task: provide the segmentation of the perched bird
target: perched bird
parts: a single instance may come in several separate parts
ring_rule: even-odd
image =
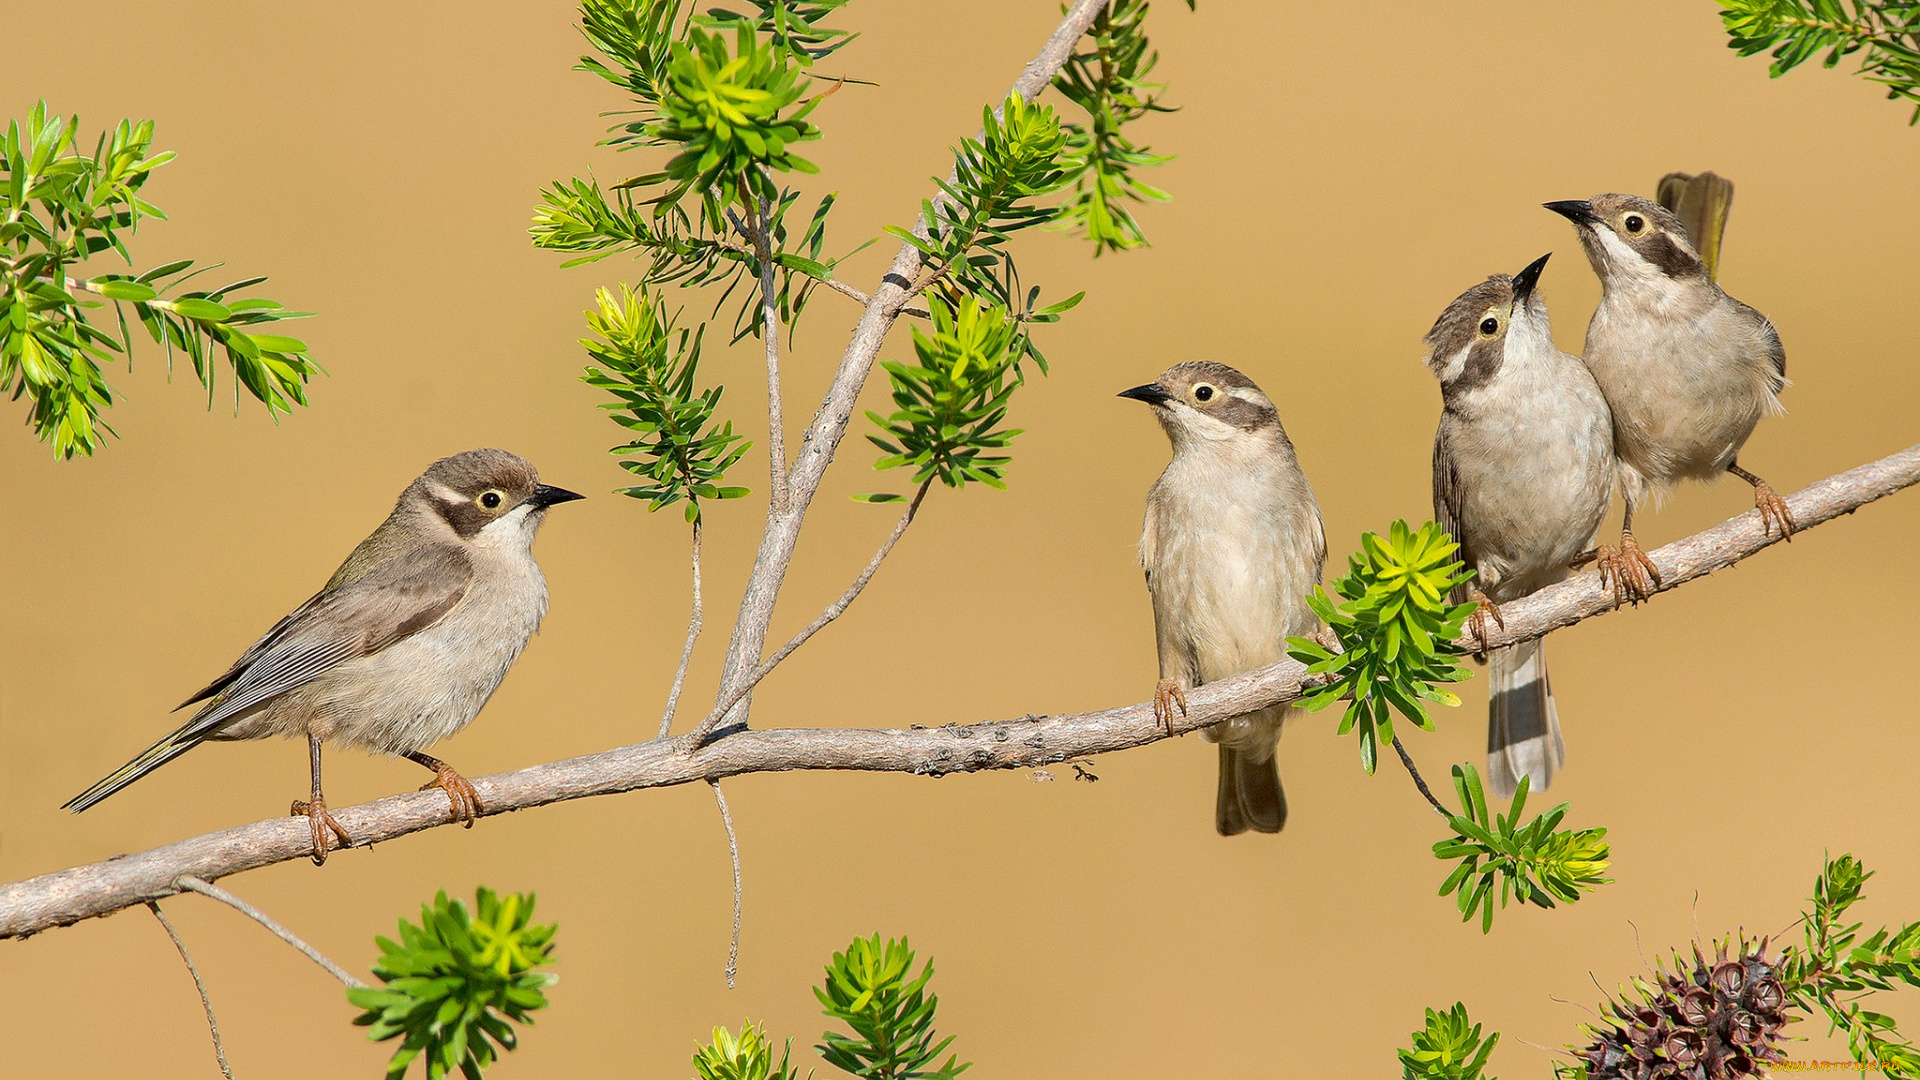
[[[295,803],[292,813],[310,818],[315,864],[325,862],[331,832],[346,847],[353,841],[327,810],[321,783],[321,744],[327,742],[405,757],[435,772],[435,779],[422,787],[446,790],[454,818],[470,826],[481,810],[473,785],[449,766],[421,751],[464,727],[477,715],[532,636],[547,608],[547,587],[529,548],[549,506],[582,497],[541,483],[532,464],[505,451],[482,448],[438,460],[402,492],[389,518],[358,545],[320,591],[282,619],[221,675],[179,707],[206,701],[188,722],[65,805],[78,813],[203,742],[303,735],[310,745],[311,799]]]
[[[1305,598],[1320,580],[1326,547],[1320,512],[1271,400],[1247,376],[1221,363],[1191,362],[1173,366],[1152,383],[1121,392],[1121,396],[1148,403],[1172,444],[1172,459],[1149,493],[1140,550],[1153,607],[1161,679],[1155,691],[1156,714],[1170,727],[1175,706],[1185,713],[1185,690],[1283,660],[1287,636],[1312,634],[1320,626]],[[1216,825],[1221,835],[1280,831],[1288,811],[1274,757],[1282,722],[1293,710],[1278,706],[1233,718],[1202,733],[1220,746]]]
[[[1616,469],[1609,409],[1593,376],[1579,359],[1560,352],[1551,339],[1547,311],[1535,288],[1547,255],[1513,275],[1493,275],[1449,304],[1425,337],[1426,362],[1440,381],[1443,405],[1433,450],[1434,516],[1461,547],[1460,559],[1477,574],[1473,589],[1485,606],[1475,612],[1473,628],[1483,636],[1487,609],[1498,619],[1498,605],[1568,577],[1572,563],[1589,548],[1611,501]],[[1530,791],[1546,789],[1566,756],[1545,662],[1543,641],[1534,640],[1492,650],[1487,770],[1490,785],[1501,798],[1513,796],[1520,776],[1528,776]]]
[[[1751,484],[1763,524],[1789,538],[1796,525],[1784,501],[1759,477],[1739,466],[1737,455],[1761,418],[1783,411],[1777,396],[1786,385],[1784,348],[1768,318],[1725,293],[1716,282],[1678,216],[1655,202],[1625,194],[1602,194],[1589,200],[1546,203],[1545,207],[1572,220],[1604,292],[1589,326],[1584,357],[1611,409],[1626,510],[1619,550],[1602,549],[1603,567],[1623,600],[1644,599],[1659,581],[1656,569],[1635,542],[1631,528],[1636,507],[1650,494],[1659,496],[1680,479],[1712,481],[1729,471]],[[1718,251],[1717,232],[1710,247]]]

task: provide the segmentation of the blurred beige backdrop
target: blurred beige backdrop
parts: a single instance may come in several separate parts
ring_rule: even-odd
[[[1856,851],[1879,871],[1861,915],[1877,922],[1920,917],[1912,690],[1920,494],[1908,493],[1639,609],[1554,636],[1552,660],[1572,761],[1559,787],[1577,823],[1611,826],[1617,882],[1569,911],[1508,910],[1486,939],[1437,898],[1436,823],[1395,766],[1369,780],[1329,715],[1294,726],[1281,747],[1294,818],[1283,836],[1221,840],[1211,830],[1214,753],[1191,738],[1097,761],[1098,785],[1012,773],[957,778],[777,774],[730,781],[748,896],[739,989],[724,989],[730,875],[712,796],[699,786],[560,805],[227,881],[349,967],[435,890],[530,889],[562,928],[554,1005],[493,1076],[678,1078],[710,1027],[750,1017],[808,1047],[823,1027],[808,989],[829,953],[857,933],[905,934],[938,963],[944,1025],[981,1077],[1384,1076],[1423,1007],[1461,1000],[1505,1036],[1498,1073],[1542,1077],[1597,995],[1694,933],[1785,928],[1826,852]],[[1019,246],[1026,278],[1088,301],[1044,337],[1056,373],[1022,393],[1010,491],[941,492],[847,619],[800,653],[756,696],[756,726],[933,724],[1138,702],[1155,680],[1150,615],[1134,553],[1143,496],[1168,451],[1145,410],[1113,396],[1181,358],[1242,365],[1273,394],[1321,498],[1336,561],[1370,528],[1429,515],[1428,453],[1439,401],[1418,340],[1445,303],[1482,277],[1557,251],[1543,284],[1563,346],[1577,350],[1598,289],[1566,224],[1537,204],[1607,190],[1649,191],[1663,171],[1717,169],[1738,183],[1723,280],[1782,327],[1795,384],[1742,459],[1785,491],[1920,439],[1920,370],[1912,341],[1920,137],[1870,83],[1811,68],[1778,82],[1726,50],[1713,3],[1184,6],[1165,1],[1152,20],[1177,113],[1144,123],[1176,201],[1144,211],[1153,249],[1094,261],[1078,241],[1035,234]],[[469,446],[507,446],[591,500],[554,513],[537,549],[554,592],[548,623],[478,723],[435,751],[475,776],[639,740],[654,728],[685,621],[684,524],[606,492],[622,482],[575,343],[594,287],[636,274],[622,258],[564,272],[525,238],[537,187],[587,169],[614,181],[650,164],[593,147],[616,94],[571,67],[582,47],[570,5],[111,3],[72,29],[23,28],[0,82],[8,116],[43,96],[96,130],[126,115],[157,118],[159,145],[180,152],[147,190],[174,218],[139,235],[142,265],[187,255],[274,277],[265,293],[321,315],[299,327],[326,368],[309,409],[275,427],[250,403],[236,419],[143,351],[110,418],[124,437],[94,460],[57,464],[18,426],[0,440],[0,879],[10,880],[279,813],[306,784],[301,748],[279,742],[204,747],[81,817],[56,808],[176,722],[166,712],[317,586],[426,462]],[[1054,3],[865,3],[843,20],[866,35],[830,66],[881,85],[846,88],[819,112],[828,137],[806,150],[842,197],[832,247],[902,222],[1058,18]],[[0,1074],[213,1076],[198,1000],[161,928],[139,910],[0,947]],[[378,1076],[388,1051],[365,1041],[333,981],[225,907],[185,897],[167,903],[202,967],[242,1077]],[[845,497],[885,486],[857,429],[815,509],[775,627],[776,640],[818,611],[868,556],[894,515]],[[764,510],[757,499],[712,508],[708,544],[709,634],[692,674],[686,715],[703,713]],[[857,316],[851,302],[822,293],[787,364],[792,447]],[[1431,775],[1483,754],[1484,693],[1476,680],[1462,709],[1407,741]],[[1744,484],[1687,489],[1640,534],[1661,543],[1749,507]],[[344,805],[418,785],[417,766],[335,754],[328,791]],[[725,410],[751,433],[762,403],[754,345],[712,355],[705,378],[731,383]],[[880,244],[845,274],[868,288],[892,250]],[[759,447],[737,475],[763,488]]]

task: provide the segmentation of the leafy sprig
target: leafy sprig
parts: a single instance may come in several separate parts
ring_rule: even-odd
[[[0,393],[29,399],[33,429],[62,458],[93,454],[113,432],[102,415],[115,401],[100,364],[131,357],[134,339],[126,309],[165,352],[170,374],[175,351],[186,354],[211,401],[215,379],[214,353],[222,350],[235,375],[235,408],[243,388],[276,415],[306,403],[305,382],[318,370],[299,339],[258,331],[267,324],[305,316],[266,298],[235,296],[267,279],[249,278],[212,289],[183,288],[212,265],[194,271],[191,259],[172,262],[138,274],[108,273],[86,277],[77,272],[89,258],[110,252],[131,264],[125,240],[145,218],[165,220],[165,214],[140,194],[153,172],[175,155],[152,150],[153,122],[122,121],[87,154],[78,149],[78,119],[50,116],[44,101],[30,111],[24,126],[11,121],[0,149],[0,345]],[[111,302],[116,320],[109,330],[96,325],[96,312]]]
[[[1096,18],[1087,36],[1092,50],[1073,54],[1052,83],[1057,91],[1087,114],[1087,121],[1063,124],[1067,137],[1063,161],[1072,189],[1056,227],[1076,229],[1095,245],[1095,255],[1145,246],[1148,242],[1131,208],[1136,204],[1167,201],[1171,196],[1141,179],[1136,171],[1157,166],[1173,159],[1135,143],[1125,128],[1149,113],[1173,111],[1159,102],[1166,86],[1147,80],[1158,59],[1143,30],[1150,5],[1144,0],[1114,0]]]
[[[725,32],[710,33],[696,26],[671,46],[658,102],[659,118],[646,132],[653,141],[678,148],[662,173],[635,179],[636,186],[667,182],[661,201],[677,201],[691,191],[716,202],[720,210],[737,205],[746,213],[756,213],[755,199],[772,201],[781,195],[771,178],[771,172],[817,173],[817,167],[791,150],[793,144],[819,138],[820,130],[805,119],[820,99],[802,100],[811,84],[788,54],[762,40],[750,22],[736,24],[730,51]]]
[[[1863,1005],[1875,993],[1902,985],[1920,987],[1920,923],[1908,923],[1895,930],[1882,927],[1862,937],[1863,922],[1843,922],[1851,906],[1861,898],[1863,886],[1873,874],[1851,854],[1828,860],[1815,884],[1811,908],[1802,912],[1803,944],[1783,948],[1780,964],[1781,981],[1793,1005],[1809,1015],[1825,1015],[1832,1031],[1845,1031],[1854,1061],[1866,1065],[1876,1064],[1889,1077],[1920,1077],[1920,1049],[1900,1035],[1894,1018]]]
[[[532,1024],[531,1014],[549,1004],[544,991],[556,977],[539,969],[550,962],[556,926],[531,924],[535,898],[530,894],[500,896],[481,886],[472,914],[464,903],[441,892],[422,909],[420,924],[399,921],[399,941],[376,938],[381,955],[372,969],[385,986],[349,988],[348,1000],[365,1011],[354,1023],[370,1028],[369,1037],[377,1041],[401,1038],[386,1071],[389,1080],[401,1078],[416,1057],[424,1058],[429,1080],[437,1080],[456,1070],[474,1080],[503,1052],[517,1046],[516,1024]]]
[[[877,1080],[952,1080],[971,1066],[950,1054],[944,1064],[935,1065],[955,1037],[936,1038],[934,1027],[939,998],[925,989],[934,972],[931,960],[914,975],[915,954],[905,938],[883,942],[878,934],[870,938],[855,938],[844,953],[835,953],[827,966],[823,985],[814,991],[826,1015],[847,1025],[851,1036],[829,1030],[816,1050],[833,1066],[855,1076]]]
[[[1610,851],[1604,827],[1562,831],[1557,828],[1571,806],[1564,802],[1521,826],[1529,779],[1523,775],[1506,814],[1493,816],[1478,774],[1470,765],[1455,765],[1452,770],[1453,785],[1463,810],[1448,817],[1454,836],[1433,845],[1436,859],[1459,862],[1442,884],[1439,895],[1455,894],[1464,922],[1479,914],[1483,933],[1491,932],[1496,896],[1502,909],[1512,900],[1551,909],[1561,903],[1571,903],[1610,879],[1601,876],[1608,867]]]
[[[1464,1003],[1457,1003],[1446,1011],[1426,1010],[1424,1028],[1411,1033],[1411,1047],[1398,1050],[1403,1080],[1494,1080],[1484,1074],[1488,1058],[1501,1037],[1497,1032],[1483,1038],[1482,1025],[1471,1021]]]
[[[738,1037],[723,1027],[716,1027],[708,1044],[695,1050],[692,1061],[698,1080],[797,1080],[797,1069],[791,1065],[791,1039],[786,1042],[777,1065],[772,1056],[773,1046],[761,1027],[744,1021]]]
[[[594,336],[580,340],[594,364],[588,366],[582,380],[613,395],[616,400],[602,405],[619,425],[633,433],[632,441],[612,449],[622,466],[641,480],[619,493],[647,501],[652,511],[685,500],[687,521],[699,520],[701,499],[728,499],[746,496],[748,488],[722,484],[726,472],[751,445],[735,434],[730,421],[716,425],[712,420],[723,388],[694,389],[700,351],[700,332],[676,329],[661,313],[660,297],[622,285],[617,293],[604,288],[597,291],[597,310],[586,313]]]
[[[1288,653],[1305,664],[1319,682],[1299,703],[1314,712],[1340,699],[1349,698],[1338,733],[1358,731],[1362,766],[1370,775],[1377,765],[1379,745],[1394,740],[1394,711],[1424,730],[1434,729],[1423,700],[1456,707],[1459,697],[1435,684],[1462,681],[1470,676],[1457,659],[1464,654],[1454,643],[1475,605],[1448,603],[1449,591],[1472,577],[1453,556],[1459,547],[1436,523],[1428,522],[1417,531],[1396,520],[1385,537],[1370,532],[1363,535],[1360,550],[1350,556],[1348,573],[1334,582],[1334,591],[1345,601],[1337,606],[1319,585],[1307,600],[1338,640],[1338,652],[1310,638],[1288,638]]]
[[[983,296],[1012,311],[1018,303],[1017,285],[1003,247],[1014,232],[1053,221],[1061,210],[1040,201],[1070,181],[1062,163],[1067,137],[1052,107],[1028,103],[1016,94],[1008,96],[997,116],[993,108],[983,108],[981,138],[964,138],[954,152],[954,180],[934,179],[943,197],[923,201],[918,230],[889,225],[885,231],[919,250],[926,268],[921,288],[948,278],[958,290]]]
[[[1920,0],[1722,0],[1721,18],[1730,39],[1728,45],[1743,57],[1771,51],[1770,77],[1777,78],[1823,52],[1821,66],[1831,69],[1844,58],[1864,51],[1858,75],[1886,86],[1888,99],[1916,102],[1910,124],[1920,124]]]
[[[929,295],[931,334],[912,329],[918,365],[881,361],[890,378],[895,411],[887,417],[871,410],[867,415],[884,433],[867,437],[884,452],[876,469],[911,468],[915,485],[935,479],[954,489],[974,481],[1002,490],[1009,457],[1001,453],[1021,431],[1001,427],[1013,395],[1023,382],[1017,368],[1022,330],[1004,308],[964,296],[955,302],[938,293]],[[888,502],[901,500],[897,493],[859,496],[863,501]]]

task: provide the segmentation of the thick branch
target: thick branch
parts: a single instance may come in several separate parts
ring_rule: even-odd
[[[1188,694],[1189,713],[1174,720],[1171,733],[1157,721],[1150,701],[1086,713],[932,728],[743,730],[701,747],[688,737],[645,743],[475,780],[486,815],[511,812],[571,799],[762,772],[813,769],[899,772],[926,775],[1039,766],[1137,747],[1302,696],[1303,665],[1288,661],[1197,688]],[[172,895],[182,874],[209,880],[311,855],[311,831],[305,819],[286,817],[252,823],[143,852],[0,886],[0,938],[24,936]],[[1920,445],[1811,485],[1786,499],[1802,531],[1920,482]],[[1488,648],[1529,640],[1616,608],[1612,593],[1592,570],[1502,607],[1505,624],[1488,635]],[[1779,541],[1763,528],[1758,512],[1751,511],[1651,552],[1666,591],[1726,567]],[[449,822],[446,798],[438,790],[403,794],[333,812],[361,845],[383,842]]]
[[[888,331],[910,297],[909,286],[920,268],[920,251],[905,243],[878,287],[871,295],[819,411],[803,437],[803,445],[788,474],[786,505],[781,513],[770,513],[729,645],[716,700],[726,699],[744,686],[761,657],[775,603],[797,543],[803,519],[853,415],[856,401]],[[1043,48],[1010,89],[1029,102],[1049,84],[1107,0],[1075,0]],[[752,698],[741,695],[729,713],[734,722],[742,720]]]

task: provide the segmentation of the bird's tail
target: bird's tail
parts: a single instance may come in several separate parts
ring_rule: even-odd
[[[85,810],[198,745],[207,737],[207,730],[196,730],[195,721],[189,722],[160,740],[127,763],[63,805],[62,809],[69,809],[77,813]]]
[[[1539,792],[1548,788],[1556,772],[1565,765],[1565,750],[1544,657],[1543,643],[1536,639],[1496,650],[1490,656],[1490,682],[1491,694],[1488,737],[1487,779],[1496,796],[1509,799],[1515,792],[1520,776],[1529,776],[1529,791]]]
[[[1260,757],[1255,750],[1233,748],[1223,743],[1219,748],[1219,777],[1216,810],[1216,828],[1222,836],[1236,835],[1250,829],[1263,833],[1278,833],[1286,823],[1287,807],[1275,758],[1272,752]]]

